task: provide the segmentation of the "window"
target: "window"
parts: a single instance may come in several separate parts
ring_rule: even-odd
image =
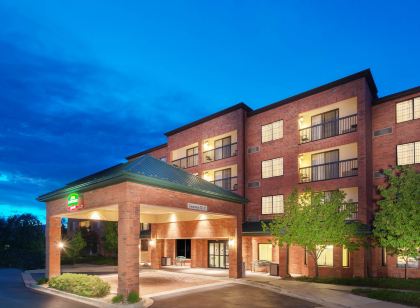
[[[188,259],[192,258],[191,257],[191,240],[189,239],[179,239],[177,240],[176,241],[176,256],[182,256]]]
[[[318,259],[318,265],[321,266],[333,266],[333,245],[327,245],[323,251],[321,253]],[[317,254],[319,254],[319,250],[322,248],[319,246],[317,248]]]
[[[342,249],[342,266],[345,267],[349,267],[349,252],[347,247],[343,246]]]
[[[416,163],[420,163],[420,141],[416,142],[410,143],[405,144],[397,145],[397,165],[407,165]]]
[[[258,260],[272,261],[272,244],[267,243],[263,243],[258,245]]]
[[[399,123],[411,120],[420,118],[420,97],[416,97],[416,98],[401,102],[396,104],[396,119],[397,123]]]
[[[265,125],[262,126],[262,143],[283,138],[283,120],[281,120]]]
[[[389,128],[385,128],[374,131],[373,135],[375,136],[373,137],[376,137],[384,135],[391,134],[392,132],[392,127],[387,127]]]
[[[386,248],[382,248],[381,253],[381,260],[382,266],[386,266],[387,264],[387,255]]]
[[[407,264],[407,268],[418,268],[419,262],[419,258],[409,257],[408,260]],[[397,267],[400,267],[404,268],[406,263],[405,257],[403,256],[398,256],[397,261]]]
[[[150,223],[141,223],[141,227],[140,225],[141,231],[145,231],[150,230]]]
[[[267,178],[284,175],[283,174],[283,158],[277,158],[270,160],[262,161],[262,178]]]
[[[284,200],[283,195],[276,195],[272,196],[268,196],[262,197],[262,214],[275,214],[284,213]]]

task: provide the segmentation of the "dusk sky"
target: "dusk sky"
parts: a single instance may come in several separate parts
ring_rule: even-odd
[[[123,161],[126,156],[165,142],[164,132],[240,102],[244,102],[254,109],[367,68],[371,68],[381,96],[420,85],[420,1],[288,1],[184,1],[33,1],[0,0],[0,217],[29,211],[45,222],[45,205],[34,200],[38,195],[48,192],[80,177]]]

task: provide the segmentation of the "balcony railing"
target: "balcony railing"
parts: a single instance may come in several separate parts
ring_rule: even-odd
[[[199,165],[198,164],[198,154],[194,154],[194,155],[187,156],[183,158],[177,159],[172,161],[172,164],[180,168],[184,168],[183,169],[195,166]]]
[[[236,191],[238,188],[238,183],[236,175],[235,177],[224,178],[222,179],[211,181],[214,184],[222,188],[227,190]]]
[[[203,162],[205,163],[219,160],[237,155],[237,143],[231,143],[233,144],[226,145],[207,151],[203,152]]]
[[[352,210],[349,217],[345,220],[357,220],[358,218],[358,203],[356,202],[348,202],[350,203],[343,204],[341,207],[342,211],[343,210],[345,209],[347,205],[351,205],[352,206]]]
[[[352,115],[329,121],[319,124],[315,125],[305,128],[299,130],[300,136],[300,143],[305,143],[344,134],[356,131],[357,129],[357,114]]]
[[[354,176],[358,176],[358,161],[356,157],[355,159],[351,159],[333,162],[301,168],[299,169],[300,183],[305,183],[326,180]]]

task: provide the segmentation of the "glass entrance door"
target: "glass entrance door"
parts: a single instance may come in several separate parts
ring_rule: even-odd
[[[212,268],[229,268],[229,254],[228,241],[209,241],[208,245],[209,267]]]

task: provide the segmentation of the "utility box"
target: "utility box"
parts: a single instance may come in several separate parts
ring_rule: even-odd
[[[270,275],[273,276],[279,276],[279,264],[275,263],[270,263]]]

